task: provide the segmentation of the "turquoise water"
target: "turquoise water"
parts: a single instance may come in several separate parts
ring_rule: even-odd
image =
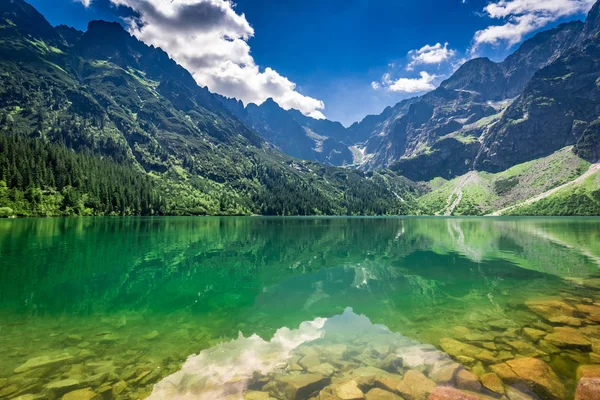
[[[526,306],[527,301],[555,298],[572,303],[595,301],[600,271],[600,219],[414,218],[119,218],[0,220],[0,399],[29,394],[55,399],[72,390],[87,388],[111,398],[177,398],[194,389],[196,398],[226,398],[205,380],[229,380],[257,370],[289,369],[295,353],[310,343],[326,348],[347,347],[344,354],[359,353],[380,339],[383,347],[415,352],[413,359],[429,359],[423,354],[435,354],[434,362],[461,361],[464,367],[481,375],[494,364],[461,359],[445,353],[440,343],[445,338],[464,340],[465,329],[475,334],[499,333],[471,343],[501,344],[501,334],[512,327],[521,340],[523,327],[545,326],[551,332],[550,322]],[[573,391],[576,366],[590,363],[591,348],[574,354],[572,350],[541,357],[551,366],[568,391]],[[182,374],[194,377],[215,366],[235,375],[212,375],[192,388],[163,390],[167,382]],[[332,379],[359,367],[372,366],[385,357],[372,357],[376,361],[350,361],[357,366],[335,367]],[[245,382],[226,395],[248,392],[250,385],[268,393],[267,378],[261,384]],[[236,357],[250,348],[254,354],[246,365]],[[520,351],[502,343],[495,353],[505,349],[517,358]],[[296,346],[281,350],[280,336]],[[57,390],[52,383],[72,379]],[[584,318],[583,328],[595,324]],[[114,386],[126,384],[120,393]]]

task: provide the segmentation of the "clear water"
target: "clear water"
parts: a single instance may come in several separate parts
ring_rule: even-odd
[[[0,220],[0,399],[29,394],[58,399],[66,391],[86,387],[114,398],[234,398],[254,384],[240,378],[259,370],[264,376],[294,364],[309,344],[331,349],[345,345],[345,354],[364,354],[364,346],[386,346],[406,354],[403,368],[452,359],[440,349],[441,338],[462,338],[466,329],[477,335],[511,327],[521,339],[520,328],[548,322],[524,306],[526,301],[557,298],[573,303],[600,300],[600,290],[595,289],[600,271],[600,219],[412,218],[255,218],[127,218]],[[569,391],[574,391],[576,366],[592,363],[588,350],[576,352],[571,350],[544,357]],[[29,360],[44,356],[58,361],[34,368],[24,367]],[[354,358],[344,372],[377,363]],[[182,375],[201,380],[193,389],[181,388]],[[242,383],[224,393],[214,390],[233,379]],[[489,372],[489,365],[479,363],[464,366],[478,373]],[[49,384],[66,379],[78,381],[66,388],[54,389]],[[113,389],[118,382],[128,385],[122,392]],[[496,335],[486,342],[502,342]]]

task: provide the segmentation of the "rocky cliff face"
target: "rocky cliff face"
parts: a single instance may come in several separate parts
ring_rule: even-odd
[[[221,97],[222,103],[242,121],[257,132],[267,141],[288,155],[303,159],[321,162],[328,165],[335,165],[339,166],[351,164],[353,159],[349,146],[353,143],[349,133],[340,123],[327,120],[319,120],[305,116],[297,110],[284,110],[272,99],[268,99],[260,105],[249,104],[245,107],[242,102],[232,99]]]
[[[597,33],[599,29],[597,16],[600,4],[596,4],[576,38],[570,40],[571,46],[564,50],[561,55],[548,65],[536,72],[524,89],[522,93],[506,111],[498,123],[492,127],[482,142],[482,148],[475,162],[475,168],[493,171],[505,169],[515,164],[545,156],[567,145],[576,145],[575,151],[594,161],[595,153],[593,146],[597,129],[594,124],[600,114],[600,44]]]

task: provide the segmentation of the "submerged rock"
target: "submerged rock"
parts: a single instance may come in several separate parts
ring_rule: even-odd
[[[100,395],[95,392],[90,388],[84,388],[86,389],[81,389],[69,392],[62,397],[62,400],[101,400]]]
[[[531,311],[548,320],[551,318],[565,316],[569,317],[573,317],[576,309],[564,302],[559,300],[547,300],[545,301],[529,301],[525,303],[526,305]]]
[[[592,347],[592,343],[587,339],[576,329],[567,327],[556,327],[553,333],[549,334],[544,339],[551,344],[560,348],[567,349],[578,349],[586,351],[591,351]]]
[[[500,394],[505,394],[504,386],[500,378],[494,373],[488,373],[481,376],[481,382],[483,386],[488,390],[495,393]]]
[[[449,387],[440,386],[436,388],[428,398],[428,400],[491,400],[494,398],[487,396],[477,393],[471,392]]]
[[[374,388],[369,391],[365,396],[365,400],[403,400],[403,399],[394,393],[384,390],[380,388]]]
[[[408,370],[405,374],[402,380],[396,388],[399,394],[407,400],[425,400],[434,391],[436,384],[425,376],[422,372],[414,370]]]
[[[356,381],[351,380],[339,385],[335,389],[335,393],[338,398],[342,400],[360,400],[365,398],[364,393],[359,389]]]
[[[589,378],[585,377],[579,380],[576,391],[575,400],[596,400],[600,399],[600,378]]]
[[[296,375],[292,375],[278,376],[264,387],[263,390],[269,392],[273,397],[294,400],[299,400],[309,398],[312,394],[316,393],[328,385],[330,381],[330,379],[318,374],[300,374]]]
[[[510,368],[518,377],[521,380],[529,386],[537,393],[550,399],[562,399],[566,398],[566,389],[558,377],[550,367],[544,361],[534,358],[522,358],[508,361],[507,363]]]
[[[63,365],[73,360],[73,357],[68,354],[64,354],[56,357],[44,356],[34,358],[30,359],[26,362],[14,370],[15,373],[19,373],[26,372],[33,369],[44,367],[58,367]]]
[[[456,384],[459,389],[463,389],[465,390],[477,392],[481,390],[482,386],[478,378],[475,374],[464,369],[462,369],[457,373],[456,378]]]
[[[547,334],[547,332],[537,329],[525,327],[524,329],[523,327],[523,334],[530,340],[536,342],[544,338]]]

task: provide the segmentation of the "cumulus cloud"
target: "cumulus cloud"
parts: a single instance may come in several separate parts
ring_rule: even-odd
[[[438,77],[437,75],[433,75],[421,70],[419,78],[404,78],[392,79],[390,73],[386,73],[382,76],[381,83],[377,82],[372,82],[373,89],[377,89],[384,88],[391,92],[416,93],[429,91],[435,89],[435,85],[433,83]]]
[[[434,45],[426,45],[420,49],[415,50],[411,50],[408,54],[411,60],[406,69],[410,71],[414,70],[415,66],[422,65],[437,65],[449,61],[454,58],[456,54],[456,50],[450,49],[449,50],[447,41],[443,46],[440,42]]]
[[[501,0],[497,2],[488,4],[483,11],[490,18],[503,20],[503,24],[490,26],[477,32],[474,37],[474,50],[481,44],[497,45],[501,42],[505,42],[511,45],[518,43],[528,34],[562,18],[587,12],[597,0]]]
[[[84,5],[85,8],[86,6],[86,8],[90,6],[92,0],[73,0],[74,2],[78,2]]]
[[[260,104],[268,98],[272,98],[282,107],[286,109],[294,108],[309,116],[316,118],[323,118],[324,102],[299,93],[295,83],[271,68],[260,68],[253,59],[248,41],[256,33],[244,15],[236,12],[234,3],[228,0],[109,0],[115,5],[128,7],[136,12],[136,16],[129,19],[129,31],[143,42],[162,48],[176,61],[191,72],[198,84],[208,87],[211,91],[241,100],[245,103],[255,103]],[[80,0],[88,3],[92,0]]]

